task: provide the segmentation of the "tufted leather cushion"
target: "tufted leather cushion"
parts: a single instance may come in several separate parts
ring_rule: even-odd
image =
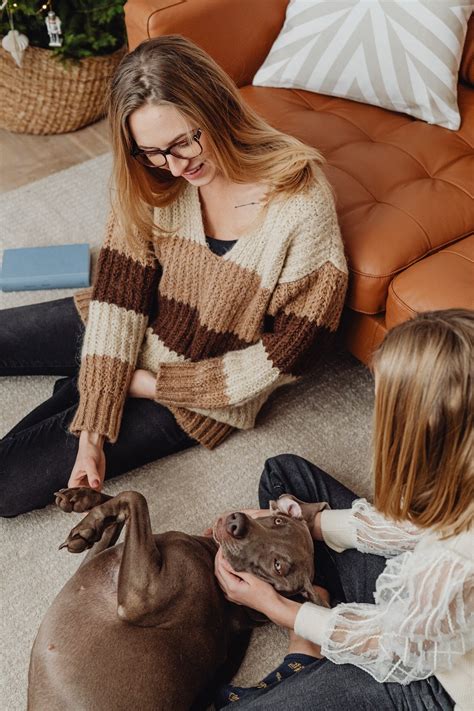
[[[282,26],[285,16],[288,0],[205,0],[129,0],[125,5],[125,10],[128,42],[131,50],[148,37],[178,33],[191,39],[211,55],[239,86],[250,84],[254,75],[263,62]],[[245,26],[245,31],[236,38],[236,27]]]
[[[417,263],[397,276],[390,284],[386,308],[386,325],[389,329],[413,316],[418,312],[440,308],[452,308],[457,307],[474,309],[474,235],[471,235]]]
[[[389,285],[393,277],[404,268],[444,246],[474,232],[473,186],[474,164],[474,91],[459,84],[458,100],[463,121],[460,130],[455,132],[431,125],[402,114],[344,99],[325,96],[301,90],[268,88],[248,86],[241,89],[243,97],[253,108],[273,125],[320,149],[327,160],[325,171],[336,192],[338,213],[351,272],[348,305],[356,311],[373,314],[384,310]]]

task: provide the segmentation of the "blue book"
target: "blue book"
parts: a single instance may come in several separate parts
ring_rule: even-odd
[[[1,289],[6,292],[14,291],[65,288],[77,288],[90,286],[90,260],[89,245],[85,243],[72,244],[42,247],[5,249],[3,253],[3,262],[0,283]]]

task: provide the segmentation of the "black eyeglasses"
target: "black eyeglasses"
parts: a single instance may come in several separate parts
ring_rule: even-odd
[[[147,151],[138,148],[136,144],[132,146],[130,153],[139,163],[145,166],[154,168],[166,166],[167,160],[166,156],[169,154],[177,158],[188,159],[195,157],[201,154],[203,149],[199,141],[202,132],[201,128],[189,133],[185,138],[184,138],[172,145],[167,150],[155,149]]]

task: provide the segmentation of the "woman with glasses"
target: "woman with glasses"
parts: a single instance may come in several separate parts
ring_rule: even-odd
[[[112,81],[108,103],[114,162],[114,196],[93,286],[70,297],[0,312],[0,375],[55,374],[65,376],[56,382],[52,397],[31,412],[0,441],[0,515],[11,516],[52,503],[54,491],[64,487],[89,486],[99,490],[107,479],[198,443],[212,450],[235,430],[253,428],[259,410],[273,390],[296,379],[326,351],[339,322],[347,284],[347,268],[331,189],[321,169],[323,159],[317,150],[271,127],[244,103],[233,81],[203,50],[179,35],[168,35],[145,42],[123,59]]]

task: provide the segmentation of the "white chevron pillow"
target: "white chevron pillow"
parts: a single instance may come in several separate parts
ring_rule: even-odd
[[[284,25],[269,54],[252,81],[255,86],[298,88],[366,103],[409,114],[430,123],[457,130],[461,122],[457,101],[457,79],[468,22],[474,3],[461,0],[290,0]]]

